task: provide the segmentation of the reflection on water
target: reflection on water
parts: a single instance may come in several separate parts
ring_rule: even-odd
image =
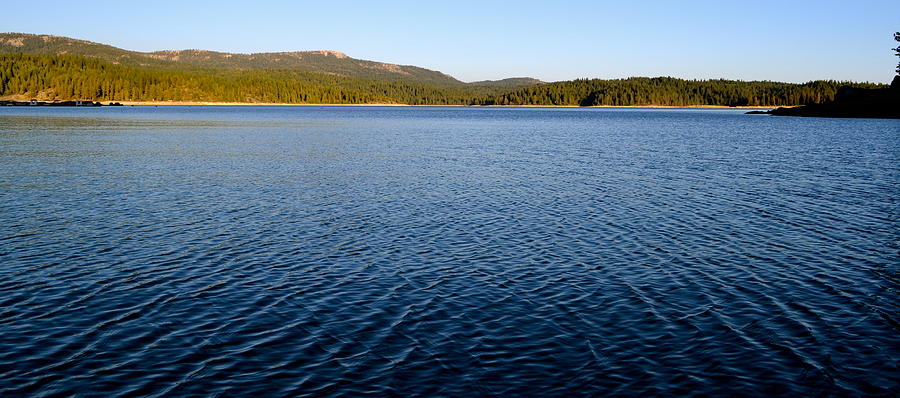
[[[898,389],[898,205],[900,173],[900,125],[898,121],[774,118],[724,110],[664,110],[276,107],[127,107],[90,109],[0,109],[0,395],[202,395],[544,395],[894,395]]]

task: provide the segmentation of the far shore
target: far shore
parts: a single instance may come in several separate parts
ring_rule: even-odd
[[[334,104],[292,103],[233,102],[180,101],[97,101],[101,104],[106,106],[116,104],[131,106],[302,106],[355,107],[491,107],[514,108],[660,108],[683,109],[772,109],[780,106],[746,106],[702,105],[675,106],[667,105],[638,105],[616,106],[609,105],[591,106],[565,105],[437,105],[415,105],[395,103]],[[27,102],[35,97],[20,95],[0,97],[0,100]],[[38,99],[44,102],[60,102],[65,100]],[[786,108],[790,108],[795,106],[781,106]]]
[[[777,106],[741,106],[707,105],[674,106],[666,105],[640,105],[618,106],[605,105],[597,106],[557,105],[417,105],[390,103],[341,104],[277,103],[233,102],[203,102],[181,101],[101,101],[102,104],[107,105],[116,102],[123,105],[136,106],[318,106],[341,107],[491,107],[514,108],[627,108],[661,108],[684,109],[769,109]]]

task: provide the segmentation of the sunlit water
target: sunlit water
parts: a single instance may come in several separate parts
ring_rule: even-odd
[[[888,120],[812,119],[744,115],[733,110],[660,110],[253,107],[133,107],[88,109],[0,108],[0,395],[186,395],[257,396],[384,395],[472,396],[673,395],[897,396],[898,388],[900,290],[900,122]]]

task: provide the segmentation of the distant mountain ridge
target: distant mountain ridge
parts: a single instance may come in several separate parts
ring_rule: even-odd
[[[546,83],[538,79],[527,77],[515,77],[498,80],[490,80],[476,81],[467,84],[476,85],[492,86],[501,87],[506,87],[513,88],[530,86],[544,83]]]
[[[0,33],[0,53],[19,53],[39,55],[63,55],[68,54],[96,58],[113,64],[134,67],[166,70],[207,69],[250,69],[287,70],[331,74],[349,77],[387,81],[403,81],[441,87],[462,87],[468,85],[519,87],[541,83],[538,79],[516,78],[474,83],[466,83],[441,72],[409,65],[400,65],[352,58],[341,52],[332,50],[302,51],[244,54],[192,49],[186,50],[166,50],[147,53],[127,50],[104,44],[59,36],[18,33]]]

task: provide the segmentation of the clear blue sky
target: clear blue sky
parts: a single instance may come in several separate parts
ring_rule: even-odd
[[[4,4],[0,19],[0,31],[50,34],[74,37],[138,51],[196,48],[241,53],[325,49],[339,50],[357,58],[420,66],[444,72],[466,81],[529,75],[549,82],[587,77],[672,76],[686,78],[721,78],[799,82],[820,79],[890,82],[897,60],[890,49],[896,46],[891,33],[900,30],[900,1],[860,0],[824,1],[596,1],[437,1],[223,1],[41,1],[14,0]]]

